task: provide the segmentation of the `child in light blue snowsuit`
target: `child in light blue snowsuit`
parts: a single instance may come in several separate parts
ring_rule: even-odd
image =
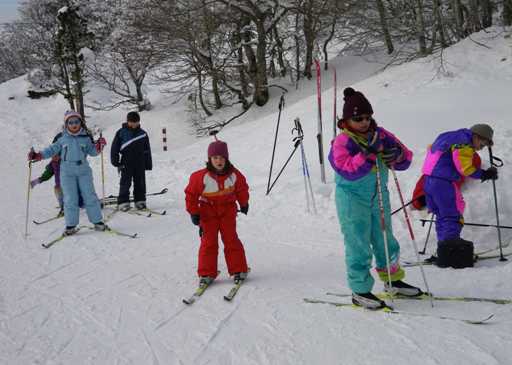
[[[89,220],[98,229],[102,230],[109,229],[105,224],[101,222],[102,217],[100,203],[94,187],[92,170],[87,160],[88,155],[95,157],[100,154],[102,147],[106,145],[105,138],[100,138],[96,144],[87,130],[80,114],[74,111],[69,111],[65,113],[64,120],[65,126],[59,139],[39,153],[30,153],[28,158],[34,161],[38,161],[61,154],[60,180],[64,198],[64,213],[67,227],[64,231],[65,234],[72,234],[79,221],[79,213],[77,183],[84,200],[87,213]]]
[[[335,178],[336,185],[335,199],[337,210],[346,249],[346,261],[349,288],[353,293],[354,304],[370,308],[378,308],[386,305],[371,293],[374,283],[370,270],[372,266],[372,257],[375,256],[377,270],[380,279],[385,282],[385,289],[389,287],[388,269],[385,250],[382,222],[375,165],[378,164],[380,176],[392,286],[402,295],[413,296],[421,295],[422,291],[401,281],[405,274],[399,263],[400,247],[392,232],[389,195],[386,185],[388,178],[388,169],[392,166],[397,170],[405,170],[411,165],[412,153],[392,134],[383,128],[378,126],[372,117],[373,111],[371,105],[361,92],[356,92],[351,88],[347,88],[344,92],[343,118],[338,125],[342,130],[333,143],[328,159],[336,173]]]

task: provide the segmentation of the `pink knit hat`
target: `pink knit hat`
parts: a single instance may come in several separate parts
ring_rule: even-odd
[[[228,148],[227,143],[219,140],[214,142],[213,142],[209,145],[208,150],[208,158],[210,158],[214,156],[220,156],[224,157],[229,158]]]
[[[73,110],[67,110],[64,116],[64,123],[66,123],[68,119],[74,116],[78,117],[80,120],[81,121],[83,120],[81,115],[77,112]]]

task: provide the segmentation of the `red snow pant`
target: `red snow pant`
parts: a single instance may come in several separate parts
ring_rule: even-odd
[[[201,211],[200,216],[201,216],[200,223],[203,230],[199,252],[198,276],[210,276],[214,278],[217,276],[218,268],[218,252],[219,246],[218,237],[220,232],[222,241],[224,245],[224,253],[228,271],[230,276],[239,272],[247,272],[248,269],[243,245],[237,235],[236,228],[237,204],[233,202],[218,205],[201,202],[200,207]]]

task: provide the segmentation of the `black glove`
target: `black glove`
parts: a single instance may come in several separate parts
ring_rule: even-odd
[[[249,208],[249,203],[248,203],[244,206],[240,207],[240,212],[246,215],[247,215]]]
[[[489,169],[482,171],[482,182],[488,180],[497,180],[498,178],[498,171],[496,167],[490,167]]]
[[[395,146],[385,150],[382,153],[382,158],[384,162],[387,166],[392,166],[396,163],[401,161],[403,158],[403,150],[401,146],[399,145],[395,145]]]
[[[191,217],[192,223],[197,226],[201,225],[200,224],[200,215],[198,214],[192,214]]]
[[[380,136],[378,132],[373,133],[375,134],[369,134],[367,141],[367,147],[364,153],[367,156],[371,154],[377,154],[381,152],[383,148],[383,142],[380,138]]]

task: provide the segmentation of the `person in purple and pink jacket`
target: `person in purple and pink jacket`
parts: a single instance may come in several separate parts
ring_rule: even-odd
[[[335,172],[336,189],[335,194],[335,201],[346,250],[345,260],[347,269],[349,287],[352,292],[352,301],[356,305],[371,309],[383,308],[387,304],[371,293],[375,281],[370,272],[374,255],[379,279],[384,282],[384,291],[389,290],[387,264],[377,182],[376,164],[378,164],[381,180],[382,196],[386,226],[386,235],[392,284],[392,288],[399,291],[393,294],[408,296],[418,296],[423,294],[422,290],[401,281],[406,275],[399,263],[400,247],[392,232],[389,192],[386,187],[388,176],[388,169],[393,166],[395,170],[406,170],[410,166],[413,154],[391,133],[378,125],[373,117],[372,106],[363,94],[347,87],[344,91],[343,119],[339,120],[338,127],[343,130],[334,140],[329,156],[329,160]]]
[[[464,176],[473,179],[481,179],[482,181],[498,179],[498,170],[494,167],[484,170],[474,166],[473,161],[476,151],[480,151],[486,146],[493,146],[492,138],[494,133],[491,127],[485,124],[476,124],[469,129],[465,128],[441,134],[436,139],[428,148],[427,155],[422,170],[425,175],[423,186],[428,209],[436,215],[436,229],[438,241],[459,240],[461,231],[464,225],[463,215],[465,203],[456,183]]]

